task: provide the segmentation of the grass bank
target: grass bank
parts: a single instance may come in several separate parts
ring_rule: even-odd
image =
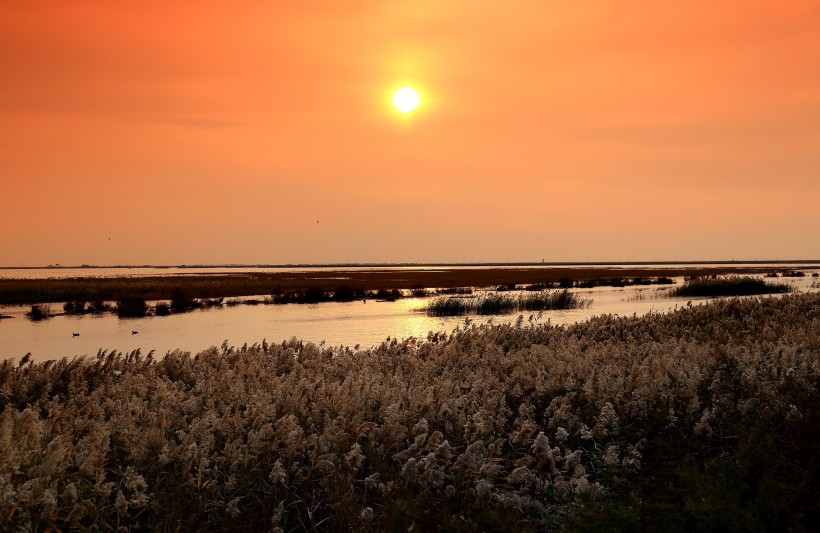
[[[319,347],[294,340],[280,344],[214,348],[193,356],[175,351],[160,361],[134,354],[99,353],[97,357],[41,363],[4,361],[0,366],[0,528],[7,530],[85,529],[94,526],[156,530],[294,530],[601,531],[813,530],[820,519],[816,498],[820,490],[820,448],[815,434],[820,421],[820,294],[722,301],[636,318],[602,316],[574,326],[480,326],[382,345],[369,351]]]

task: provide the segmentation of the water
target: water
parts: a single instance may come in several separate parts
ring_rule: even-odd
[[[239,305],[234,307],[208,308],[162,317],[155,316],[135,319],[120,319],[113,314],[72,316],[59,316],[34,323],[23,316],[29,307],[20,306],[0,307],[0,315],[9,315],[13,318],[0,319],[0,359],[19,358],[29,352],[36,361],[83,355],[94,356],[100,349],[126,352],[141,348],[143,355],[154,350],[158,356],[175,349],[195,353],[224,342],[236,346],[263,342],[278,343],[293,337],[319,344],[370,347],[390,338],[426,337],[428,332],[449,331],[464,323],[465,317],[429,317],[420,311],[428,301],[423,298],[409,298],[391,302],[370,300],[364,302],[273,305]],[[624,288],[601,287],[573,290],[581,295],[593,299],[592,305],[582,309],[543,312],[538,322],[560,324],[572,323],[600,314],[641,315],[651,312],[665,312],[697,299],[665,297],[670,286],[633,286]],[[778,282],[788,282],[800,291],[816,291],[817,278],[807,277],[801,278],[777,278]],[[515,322],[519,313],[492,317],[494,324]],[[471,316],[474,323],[486,323],[491,317]],[[53,311],[62,311],[62,304],[51,304]],[[524,321],[537,313],[524,312]]]

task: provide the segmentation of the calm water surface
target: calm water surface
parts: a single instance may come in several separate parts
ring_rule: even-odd
[[[408,298],[392,302],[377,301],[338,303],[240,306],[202,309],[163,317],[120,319],[113,314],[55,317],[34,323],[24,317],[29,306],[0,307],[0,315],[9,315],[13,318],[0,319],[0,359],[19,358],[30,352],[35,361],[82,355],[94,355],[100,350],[130,351],[141,348],[143,355],[153,350],[159,356],[176,349],[194,353],[226,342],[236,346],[261,342],[278,343],[293,337],[319,344],[370,347],[390,338],[426,337],[428,332],[449,331],[464,323],[465,317],[429,317],[420,311],[429,299]],[[542,312],[540,323],[567,324],[601,314],[642,315],[651,312],[665,312],[686,304],[690,299],[666,298],[670,286],[634,286],[621,288],[601,287],[573,291],[593,299],[592,305],[583,309]],[[778,282],[790,283],[799,291],[816,291],[818,279],[808,276],[804,278],[777,278]],[[495,324],[515,322],[517,314],[491,317]],[[487,323],[489,316],[471,316],[475,323]],[[51,304],[53,312],[62,311],[62,304]],[[532,313],[526,312],[523,317],[526,321]],[[808,274],[815,271],[803,268]]]

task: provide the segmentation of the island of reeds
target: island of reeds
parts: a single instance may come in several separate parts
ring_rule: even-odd
[[[708,277],[693,276],[686,279],[683,285],[676,287],[670,292],[670,296],[685,297],[710,297],[743,296],[766,294],[773,294],[790,292],[790,285],[783,283],[774,283],[748,276]]]
[[[574,325],[557,327],[519,320],[516,324],[476,327],[468,322],[451,333],[432,333],[425,339],[392,340],[367,351],[321,347],[296,341],[233,348],[226,345],[193,355],[176,351],[159,360],[136,352],[33,364],[25,359],[0,363],[0,530],[76,530],[387,531],[812,531],[819,524],[820,452],[816,431],[820,424],[820,294],[722,300],[641,317],[600,316]]]
[[[431,316],[457,316],[470,314],[481,315],[498,315],[526,311],[566,310],[585,307],[592,303],[590,299],[581,297],[564,289],[560,291],[542,291],[516,296],[510,296],[505,294],[493,293],[478,297],[440,297],[429,302],[426,308],[426,313]]]

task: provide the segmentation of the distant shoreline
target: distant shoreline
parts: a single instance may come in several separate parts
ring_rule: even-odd
[[[805,265],[820,264],[820,259],[806,259],[778,260],[736,260],[634,261],[564,261],[536,262],[450,262],[428,263],[401,262],[397,263],[297,263],[275,264],[191,264],[169,265],[57,265],[31,266],[0,266],[0,270],[91,269],[134,269],[138,268],[167,269],[265,268],[363,268],[444,267],[505,267],[548,266],[634,266],[657,265],[759,265],[767,264],[776,265]]]
[[[286,295],[309,291],[335,292],[340,289],[373,291],[384,290],[411,290],[421,288],[445,288],[511,286],[529,284],[559,284],[566,287],[568,281],[577,282],[600,280],[695,276],[763,274],[778,271],[782,273],[792,270],[796,263],[771,264],[767,263],[732,264],[653,264],[645,268],[637,264],[586,264],[579,266],[544,264],[529,267],[520,264],[495,267],[484,265],[480,268],[439,266],[432,268],[406,269],[395,265],[367,270],[358,270],[342,267],[303,271],[218,273],[108,277],[74,277],[35,279],[0,278],[0,304],[8,305],[84,301],[114,301],[126,298],[139,298],[145,300],[167,300],[175,297],[194,298],[218,298],[269,295]]]

